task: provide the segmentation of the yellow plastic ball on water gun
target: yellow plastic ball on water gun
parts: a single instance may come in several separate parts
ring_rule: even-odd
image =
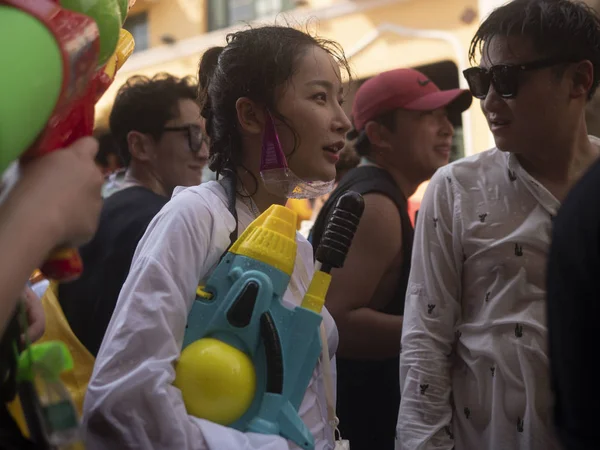
[[[188,413],[222,425],[230,425],[240,418],[249,408],[255,396],[256,384],[256,375],[254,366],[251,359],[243,352],[221,341],[211,338],[203,338],[184,348],[176,367],[176,376],[174,385],[181,390],[184,402]]]

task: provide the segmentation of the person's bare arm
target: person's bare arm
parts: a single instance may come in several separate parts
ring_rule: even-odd
[[[81,244],[93,236],[102,202],[100,192],[103,179],[94,162],[94,157],[97,151],[97,142],[89,137],[79,141],[70,148],[58,151],[30,164],[23,172],[21,177],[0,207],[0,301],[0,336],[11,317],[30,275],[43,261],[46,256],[58,245],[68,243],[76,245]]]
[[[54,231],[40,219],[41,211],[25,204],[21,205],[5,204],[0,207],[0,247],[2,251],[0,258],[0,309],[0,336],[4,331],[5,326],[10,319],[29,277],[35,268],[39,266],[43,259],[53,248],[56,240]]]
[[[364,196],[365,210],[343,268],[334,270],[332,274],[332,281],[326,300],[327,307],[335,319],[340,335],[340,342],[337,354],[343,358],[358,359],[382,359],[399,355],[402,326],[402,317],[379,312],[368,307],[381,279],[401,250],[402,244],[402,236],[400,216],[397,208],[393,201],[381,194],[368,194]]]

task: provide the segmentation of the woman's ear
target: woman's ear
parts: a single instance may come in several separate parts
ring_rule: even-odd
[[[256,105],[256,103],[246,97],[241,97],[236,102],[237,118],[243,132],[250,134],[262,134],[265,122],[264,117],[264,109]]]

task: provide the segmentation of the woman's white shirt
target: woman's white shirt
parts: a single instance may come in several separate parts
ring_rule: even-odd
[[[228,246],[235,222],[227,207],[227,195],[219,182],[209,182],[201,185],[176,191],[172,199],[154,218],[137,247],[128,277],[123,287],[98,355],[85,399],[83,421],[88,449],[134,449],[210,450],[243,449],[286,450],[295,446],[279,436],[245,433],[188,415],[179,390],[172,385],[175,376],[174,365],[180,354],[188,314],[193,303],[198,282],[207,278]],[[331,429],[327,423],[323,373],[319,362],[314,372],[299,411],[301,417],[315,438],[315,450],[329,450],[334,448]],[[282,302],[290,306],[299,305],[314,273],[312,246],[301,235],[297,234],[298,249],[295,268]],[[337,329],[331,316],[324,308],[323,313],[330,355],[334,355],[338,341]],[[249,210],[241,201],[236,206],[240,234],[254,219]]]

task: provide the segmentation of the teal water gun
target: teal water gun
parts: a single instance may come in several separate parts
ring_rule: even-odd
[[[342,267],[364,208],[362,196],[349,191],[339,199],[316,255],[318,266],[300,307],[289,308],[281,302],[294,270],[296,255],[296,213],[282,206],[273,205],[253,222],[230,248],[204,286],[198,287],[197,296],[189,315],[181,356],[176,366],[175,384],[181,391],[186,408],[189,414],[243,431],[280,435],[305,449],[314,449],[314,439],[297,413],[322,350],[319,329],[322,319],[321,312],[331,279],[330,270]]]

